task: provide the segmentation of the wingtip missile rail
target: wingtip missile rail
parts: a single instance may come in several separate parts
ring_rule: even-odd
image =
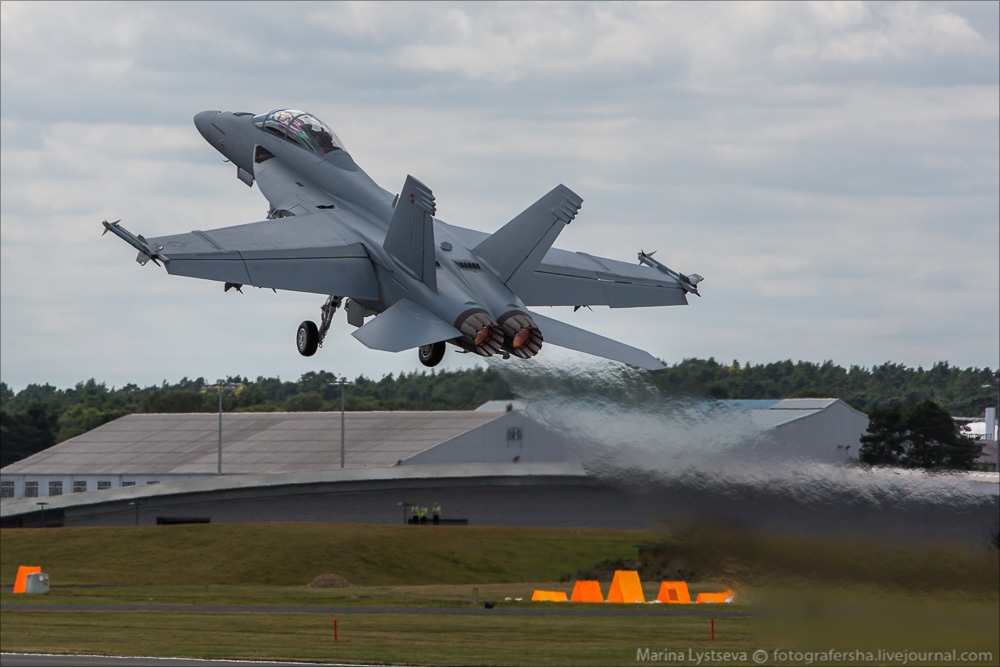
[[[110,231],[114,234],[139,251],[136,260],[140,265],[144,265],[151,260],[158,266],[160,266],[158,259],[168,261],[159,252],[163,246],[157,246],[156,250],[151,250],[146,240],[140,235],[136,236],[124,228],[120,226],[120,220],[115,221],[110,223],[105,220],[101,222],[105,228],[102,236]]]
[[[685,275],[673,270],[656,260],[652,258],[656,251],[649,253],[641,251],[638,254],[638,260],[640,264],[644,264],[660,271],[676,279],[683,289],[687,292],[692,293],[700,297],[697,286],[704,278],[697,274]]]

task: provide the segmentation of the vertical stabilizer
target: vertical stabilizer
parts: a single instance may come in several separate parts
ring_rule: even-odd
[[[414,277],[423,282],[436,291],[436,280],[433,221],[436,210],[435,200],[431,190],[412,176],[407,176],[403,188],[398,197],[393,216],[383,244],[384,248],[400,266]]]
[[[559,185],[476,247],[473,252],[495,270],[501,281],[514,288],[519,280],[528,279],[551,247],[558,235],[575,217],[582,203],[582,199],[564,185]]]

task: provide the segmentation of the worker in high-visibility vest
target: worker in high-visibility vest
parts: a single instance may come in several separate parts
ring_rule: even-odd
[[[422,506],[421,509],[421,524],[426,524],[427,522],[428,509],[427,506]]]
[[[410,506],[411,517],[409,518],[408,523],[415,524],[419,523],[419,504],[413,502]]]
[[[440,523],[441,513],[441,508],[439,503],[435,503],[432,512],[432,521],[434,525],[438,525]]]

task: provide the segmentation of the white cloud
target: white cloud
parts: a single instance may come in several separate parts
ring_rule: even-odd
[[[630,261],[638,249],[656,250],[669,266],[706,275],[702,297],[686,308],[551,313],[674,361],[686,356],[770,360],[789,357],[871,365],[888,359],[914,364],[998,365],[1000,110],[996,5],[823,3],[28,3],[0,5],[0,134],[2,379],[18,387],[33,380],[68,385],[91,376],[114,383],[230,373],[294,377],[319,365],[351,376],[419,369],[413,355],[376,353],[359,346],[339,317],[326,348],[309,361],[291,350],[297,322],[316,316],[322,298],[254,290],[235,296],[212,283],[168,277],[159,268],[133,265],[134,251],[100,230],[99,220],[122,218],[130,230],[150,236],[261,220],[267,204],[256,189],[247,189],[195,131],[190,118],[204,108],[262,111],[284,106],[307,108],[332,124],[361,166],[390,191],[410,172],[434,188],[443,220],[491,232],[561,181],[584,197],[584,208],[557,245]],[[449,365],[477,362],[450,354]]]

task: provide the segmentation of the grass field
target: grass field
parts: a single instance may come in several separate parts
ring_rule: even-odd
[[[54,590],[47,596],[0,594],[0,649],[6,651],[442,665],[634,665],[642,652],[678,651],[691,658],[674,664],[739,664],[739,660],[712,661],[721,651],[752,652],[758,649],[772,651],[975,651],[992,653],[988,660],[953,660],[951,664],[996,664],[1000,654],[1000,565],[996,551],[948,545],[891,545],[852,541],[821,541],[684,527],[659,532],[300,524],[259,524],[0,531],[0,582],[10,587],[18,565],[39,565],[50,575]],[[577,573],[610,572],[617,564],[635,561],[639,544],[653,546],[641,567],[647,599],[654,598],[660,582],[653,574],[687,569],[693,592],[736,589],[734,605],[684,607],[693,612],[677,616],[655,615],[664,605],[630,606],[639,616],[505,615],[522,609],[609,609],[613,606],[526,602],[534,588],[570,591]],[[123,605],[127,604],[337,608],[337,613],[155,611],[73,610],[72,605]],[[501,612],[468,616],[444,611],[470,609],[473,586]],[[330,572],[344,577],[353,586],[333,589],[305,588],[316,576]],[[693,613],[718,608],[713,643],[709,618]],[[941,658],[920,661],[915,654],[908,664],[939,664]],[[363,613],[372,606],[395,608],[388,613]],[[744,618],[722,615],[740,609],[751,613]],[[903,664],[859,659],[852,664]],[[783,655],[780,664],[807,663]],[[26,602],[52,609],[26,610]],[[333,639],[333,620],[338,622],[338,642]],[[610,577],[600,577],[606,594]]]
[[[320,574],[335,573],[360,586],[557,581],[574,575],[580,569],[608,559],[637,557],[633,545],[648,543],[655,535],[641,531],[629,531],[344,524],[272,524],[163,525],[132,528],[67,528],[56,530],[2,530],[3,552],[0,562],[0,581],[12,582],[18,566],[43,556],[45,568],[55,583],[136,585],[159,584],[244,584],[294,586],[307,584]]]

